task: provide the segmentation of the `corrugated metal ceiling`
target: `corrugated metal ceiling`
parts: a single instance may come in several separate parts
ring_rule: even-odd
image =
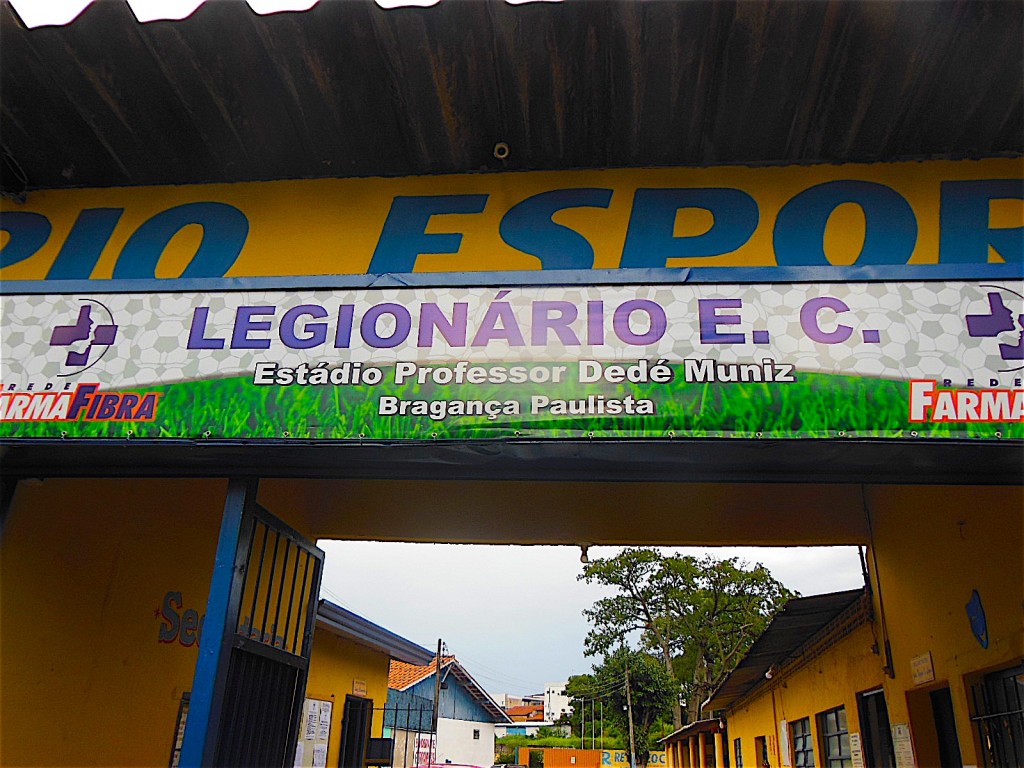
[[[71,26],[25,29],[6,1],[0,8],[0,138],[4,154],[3,190],[14,195],[27,188],[207,182],[306,177],[425,174],[498,170],[760,163],[870,161],[946,156],[965,157],[1024,153],[1023,93],[1024,4],[1018,2],[828,2],[584,1],[519,5],[481,0],[444,0],[432,8],[381,9],[373,0],[321,2],[307,12],[260,16],[239,0],[206,3],[185,21],[138,23],[124,2],[93,3]],[[510,145],[508,159],[493,156],[497,141]]]

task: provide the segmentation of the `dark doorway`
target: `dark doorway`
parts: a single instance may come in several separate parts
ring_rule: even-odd
[[[369,739],[373,706],[372,700],[347,694],[345,701],[343,713],[339,768],[363,768],[367,743]]]
[[[865,764],[874,768],[895,768],[896,764],[888,713],[883,690],[880,688],[857,695],[865,759]]]
[[[941,768],[962,768],[962,764],[951,695],[948,687],[929,692],[937,736]]]

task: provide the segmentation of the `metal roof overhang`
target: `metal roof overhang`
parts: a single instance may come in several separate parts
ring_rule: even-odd
[[[865,590],[860,589],[791,599],[758,638],[739,664],[711,695],[704,708],[708,711],[725,709],[767,681],[766,674],[773,667],[779,667],[841,614],[864,596]]]
[[[354,613],[323,599],[318,602],[317,623],[332,633],[385,654],[390,658],[411,664],[425,665],[433,659],[434,653]]]
[[[718,718],[699,720],[688,724],[666,736],[659,740],[658,743],[663,744],[674,744],[700,734],[711,734],[723,732],[724,730],[722,723]]]
[[[482,0],[443,0],[434,7],[382,9],[372,0],[321,2],[306,12],[258,16],[241,0],[208,1],[186,20],[138,23],[125,2],[93,3],[69,26],[26,29],[7,2],[0,3],[0,79],[4,193],[16,196],[32,189],[543,169],[882,161],[934,157],[973,157],[1024,153],[1024,3],[993,0],[892,2],[778,0],[773,2],[588,0],[518,5]],[[495,143],[509,144],[508,158],[495,158]]]
[[[514,722],[510,717],[458,662],[454,661],[443,667],[447,675],[448,671],[456,677],[473,700],[493,717],[496,724],[509,724]]]

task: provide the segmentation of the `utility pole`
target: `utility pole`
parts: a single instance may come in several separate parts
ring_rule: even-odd
[[[631,692],[629,680],[629,665],[627,659],[625,671],[625,682],[627,702],[627,708],[629,731],[630,753],[630,768],[636,768],[635,755],[635,744],[633,716],[631,700]]]
[[[580,723],[581,735],[581,750],[585,749],[585,745],[584,741],[585,737],[585,698],[580,698],[581,706],[581,719]]]
[[[442,641],[439,637],[437,645],[437,652],[435,658],[435,691],[434,704],[432,716],[432,745],[431,754],[429,757],[430,764],[436,762],[437,742],[436,743],[439,714],[441,683],[441,663]]]

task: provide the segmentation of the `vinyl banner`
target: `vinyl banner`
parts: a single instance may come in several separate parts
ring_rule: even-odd
[[[218,439],[389,440],[520,438],[647,438],[1024,437],[1024,283],[1004,280],[990,284],[961,282],[726,285],[449,287],[334,290],[3,296],[0,437],[111,437]]]

